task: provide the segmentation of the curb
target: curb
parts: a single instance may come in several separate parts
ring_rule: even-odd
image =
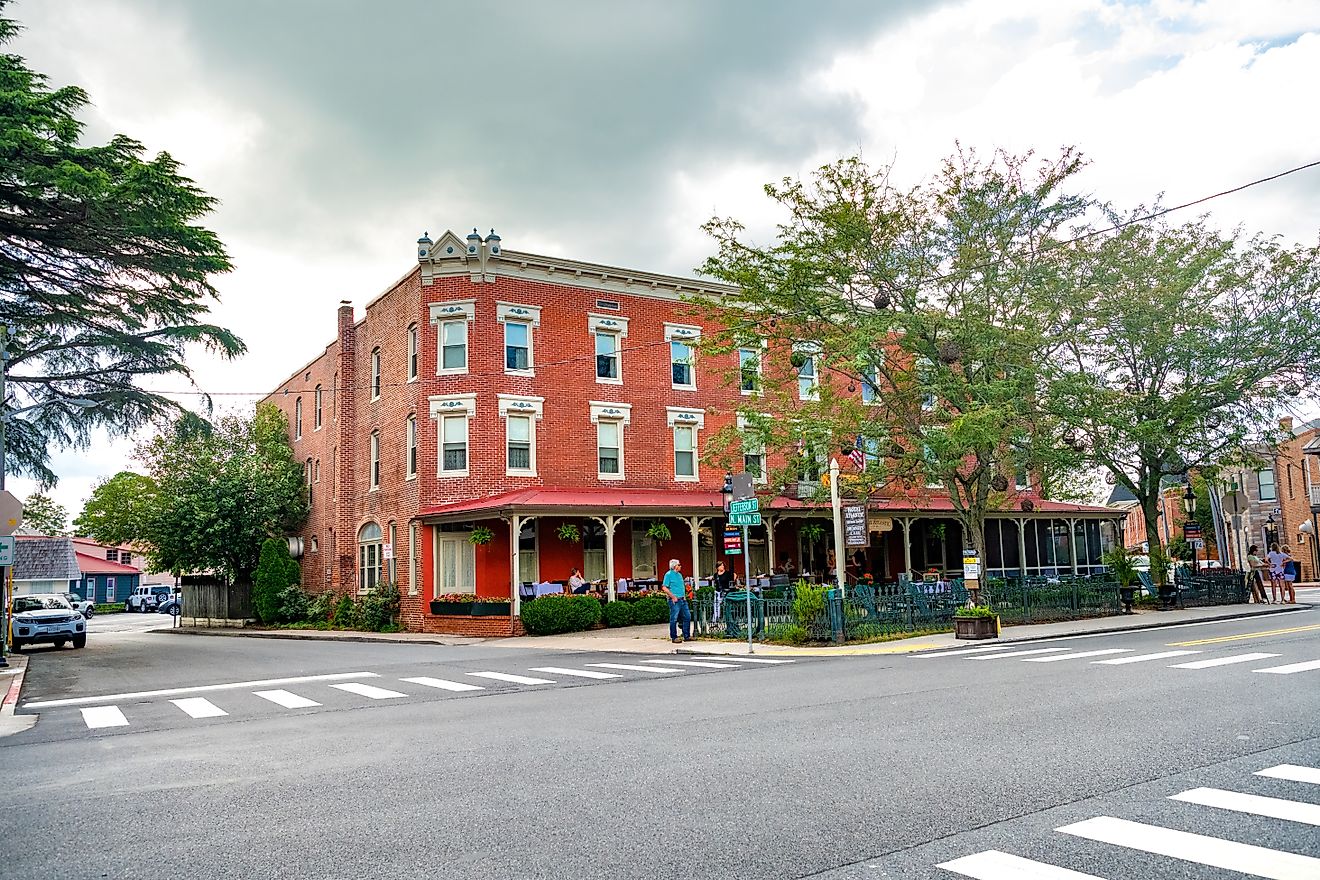
[[[317,631],[297,630],[283,631],[234,629],[230,630],[207,630],[182,627],[150,630],[146,633],[239,638],[257,638],[314,641],[326,643],[347,642],[454,646],[463,646],[481,643],[490,640],[455,636],[447,640],[440,637],[399,639],[390,637],[386,634],[375,635],[364,633],[357,633],[350,635],[319,635]],[[464,639],[457,642],[451,639]]]
[[[26,657],[21,665],[14,662],[14,655],[9,655],[10,665],[17,665],[19,669],[7,674],[12,675],[12,679],[0,704],[0,738],[11,735],[30,729],[37,721],[39,716],[34,714],[19,716],[14,714],[26,672],[27,664]]]
[[[1236,611],[1188,620],[1164,619],[1115,627],[1095,628],[1079,628],[1059,633],[1017,636],[1003,635],[992,641],[998,644],[1015,644],[1058,640],[1086,636],[1133,632],[1194,624],[1210,623],[1306,611],[1318,606],[1302,604]],[[926,650],[942,650],[952,646],[918,642],[929,636],[914,636],[910,645],[907,640],[847,647],[799,648],[757,645],[766,648],[763,653],[768,657],[785,656],[837,657],[913,653]],[[746,649],[740,652],[722,651],[684,645],[676,649],[676,653],[706,656],[745,655]]]

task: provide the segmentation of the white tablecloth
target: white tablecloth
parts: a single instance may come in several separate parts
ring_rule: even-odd
[[[565,591],[562,584],[550,582],[538,583],[534,585],[534,592],[537,597],[551,594],[561,594]]]

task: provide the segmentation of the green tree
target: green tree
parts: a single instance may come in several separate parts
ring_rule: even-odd
[[[141,445],[136,454],[157,487],[143,540],[155,569],[169,571],[223,571],[241,584],[251,584],[265,539],[281,539],[299,529],[309,509],[302,465],[295,461],[288,439],[288,421],[277,407],[261,403],[251,418],[234,415],[223,416],[212,429],[194,418],[184,417],[170,430]]]
[[[1216,469],[1250,454],[1248,450],[1276,434],[1278,415],[1315,391],[1320,371],[1320,248],[1288,247],[1265,237],[1244,238],[1215,232],[1202,220],[1181,225],[1132,222],[1116,234],[1086,238],[1070,251],[1077,290],[1066,343],[1053,362],[1049,397],[1051,413],[1080,434],[1087,459],[1111,473],[1140,503],[1154,557],[1161,544],[1157,525],[1161,487],[1168,479],[1193,470],[1213,479]],[[1199,496],[1197,518],[1210,512],[1207,496]],[[1158,580],[1164,569],[1151,567]],[[1110,211],[1111,222],[1124,220]]]
[[[123,436],[148,423],[176,415],[181,407],[173,399],[143,387],[143,377],[191,377],[185,354],[193,344],[232,358],[246,349],[229,330],[203,322],[215,293],[209,277],[232,268],[223,246],[212,232],[196,224],[216,203],[180,171],[179,163],[165,152],[147,159],[142,144],[119,134],[103,145],[81,145],[83,126],[76,116],[90,100],[83,90],[72,85],[52,90],[42,74],[30,70],[19,55],[0,54],[0,242],[0,326],[11,326],[7,409],[45,404],[6,426],[10,470],[53,485],[57,477],[48,467],[49,448],[87,445],[95,427]],[[16,23],[0,15],[0,44],[8,44],[19,30]],[[61,402],[74,398],[95,403],[82,408]]]
[[[138,543],[146,545],[150,543],[151,514],[156,508],[157,485],[150,477],[123,470],[111,477],[98,481],[73,524],[74,534],[90,537],[102,544],[115,545]]]
[[[44,534],[53,536],[66,534],[68,529],[68,510],[43,493],[37,492],[28,496],[23,502],[23,522],[24,526]]]
[[[740,455],[745,444],[794,451],[778,481],[817,477],[826,457],[860,437],[869,454],[866,473],[844,483],[849,490],[863,496],[888,483],[915,496],[946,492],[970,545],[983,550],[987,515],[1020,503],[1013,475],[1061,472],[1075,459],[1075,451],[1057,439],[1057,422],[1040,409],[1041,367],[1057,344],[1067,279],[1054,244],[1065,226],[1080,216],[1087,202],[1063,190],[1082,162],[1069,150],[1051,161],[997,153],[987,161],[968,151],[954,154],[924,186],[904,191],[891,184],[887,167],[874,172],[856,157],[825,166],[812,179],[765,187],[789,216],[771,246],[747,243],[740,223],[716,219],[705,226],[719,247],[702,271],[734,287],[724,294],[695,301],[728,329],[703,339],[705,350],[720,354],[765,345],[759,393],[744,397],[743,429],[716,437],[710,456]]]

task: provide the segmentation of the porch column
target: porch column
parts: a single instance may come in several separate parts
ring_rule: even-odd
[[[699,582],[699,526],[700,518],[696,516],[692,516],[687,519],[689,525],[691,537],[692,572],[694,594]]]
[[[1025,582],[1026,576],[1025,531],[1025,518],[1017,518],[1018,527],[1019,571],[1021,579]]]
[[[772,575],[777,564],[775,534],[778,517],[769,516],[762,518],[767,532],[767,540],[768,568],[767,575]],[[750,589],[750,583],[745,587]]]
[[[520,590],[521,580],[519,547],[522,519],[519,514],[513,513],[510,522],[511,539],[510,543],[511,563],[511,601],[512,613],[514,617],[520,616]]]
[[[905,517],[899,520],[902,525],[904,537],[904,572],[910,576],[912,569],[912,559],[910,537],[911,518]]]
[[[1069,527],[1069,543],[1072,573],[1075,578],[1078,574],[1078,565],[1076,541],[1076,525],[1078,521],[1074,519],[1067,520]]]
[[[607,589],[608,601],[616,601],[616,584],[614,572],[614,535],[616,522],[615,515],[606,515],[605,523],[606,560],[607,572]]]

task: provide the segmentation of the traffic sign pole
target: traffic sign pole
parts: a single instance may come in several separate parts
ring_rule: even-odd
[[[744,551],[744,568],[745,574],[744,589],[746,600],[748,643],[748,655],[754,653],[752,634],[751,599],[750,568],[750,556],[748,538],[748,526],[742,526],[742,532]]]

